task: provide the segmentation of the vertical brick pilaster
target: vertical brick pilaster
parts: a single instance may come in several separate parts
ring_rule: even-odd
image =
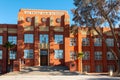
[[[103,72],[106,72],[107,70],[107,48],[105,42],[105,41],[102,40],[102,54],[103,66]],[[106,35],[104,33],[104,37],[106,40]]]
[[[64,29],[64,35],[63,33],[64,37],[64,40],[63,38],[64,42],[64,60],[65,66],[69,66],[70,60],[70,50],[69,49],[70,45],[70,41],[69,38],[70,40],[69,35],[69,26],[65,26]]]
[[[24,26],[20,24],[18,24],[17,27],[17,59],[22,61],[23,63],[24,61],[23,62],[24,57],[24,27],[23,29]]]
[[[40,64],[40,55],[39,52],[40,54],[39,49],[39,45],[40,47],[39,40],[39,27],[35,25],[34,30],[34,66],[39,66]]]
[[[51,25],[49,28],[49,60],[48,61],[50,62],[48,62],[51,67],[52,65],[53,67],[54,63],[53,61],[54,61],[53,57],[54,59],[54,47],[53,49],[54,41],[54,34],[53,27]]]
[[[95,72],[95,61],[94,48],[94,41],[91,33],[89,37],[90,38],[89,42],[90,40],[90,59],[91,57],[90,62],[90,72]]]
[[[78,49],[78,53],[82,52],[82,40],[81,33],[78,33],[77,39],[78,37],[77,43]],[[78,59],[78,71],[81,72],[82,72],[82,58]]]
[[[3,52],[2,65],[2,73],[6,73],[7,72],[8,60],[8,53],[6,48],[4,46],[3,48]],[[7,42],[7,38],[8,37],[7,33],[8,35],[7,30],[7,26],[4,26],[5,29],[3,33],[3,45]]]

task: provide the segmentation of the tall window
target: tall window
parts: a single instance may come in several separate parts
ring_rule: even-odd
[[[113,53],[109,51],[108,53],[107,51],[107,60],[114,60],[115,59]]]
[[[84,51],[86,52],[82,52],[84,53],[83,60],[89,60],[90,56],[90,52],[88,51]]]
[[[24,34],[24,43],[33,43],[34,37],[33,39],[33,34]]]
[[[15,36],[8,36],[8,41],[14,43],[12,44],[17,44],[17,37]]]
[[[107,38],[106,40],[107,46],[114,46],[114,39],[110,38]]]
[[[70,51],[70,52],[70,59],[72,60],[76,60],[77,59],[76,55],[77,57],[76,52],[72,51]]]
[[[25,49],[27,50],[24,50],[24,58],[33,58],[33,49],[28,49],[30,50]]]
[[[101,38],[95,38],[94,41],[94,46],[101,46],[102,44],[102,42]]]
[[[0,36],[0,45],[4,44],[3,43],[3,36]]]
[[[16,59],[16,51],[10,51],[10,56],[9,54],[10,59]]]
[[[95,54],[95,60],[101,60],[102,58],[102,52],[98,51],[96,51]]]
[[[63,59],[63,50],[55,50],[55,56],[54,54],[55,59]]]
[[[63,35],[55,35],[54,37],[55,39],[55,43],[59,44],[63,44]]]
[[[76,38],[70,38],[70,46],[76,46]]]
[[[102,65],[96,65],[96,72],[102,72]]]
[[[40,34],[40,39],[39,37],[40,43],[48,43],[48,35],[46,34]]]
[[[2,59],[2,50],[0,50],[0,59]]]
[[[90,66],[88,65],[84,65],[83,68],[83,72],[90,72]]]
[[[82,46],[89,46],[89,38],[82,38]]]

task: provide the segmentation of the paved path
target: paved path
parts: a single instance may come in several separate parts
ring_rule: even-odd
[[[20,71],[22,72],[11,72],[0,76],[0,80],[120,80],[120,77],[111,77],[106,75],[108,74],[102,74],[104,73],[100,74],[95,74],[97,73],[93,74],[94,73],[85,75],[80,74],[77,72],[68,72],[70,71],[62,68],[64,67],[56,67],[58,68],[54,67],[27,67],[22,70]]]
[[[15,76],[0,76],[0,80],[120,80],[120,77],[114,77],[104,76],[100,75],[102,76],[95,76],[87,75],[83,75],[69,76],[53,76],[47,75],[45,76],[41,75],[43,76],[39,75],[26,75],[28,76],[24,75],[19,75]]]

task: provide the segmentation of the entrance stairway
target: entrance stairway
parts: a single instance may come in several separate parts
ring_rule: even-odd
[[[26,67],[22,68],[20,72],[12,72],[5,74],[8,75],[79,75],[79,73],[77,72],[70,72],[68,68],[69,67],[63,66],[36,66],[38,67],[33,66],[31,67]]]

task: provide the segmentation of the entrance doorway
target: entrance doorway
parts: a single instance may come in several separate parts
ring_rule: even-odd
[[[40,50],[40,65],[43,66],[48,66],[48,50]]]

